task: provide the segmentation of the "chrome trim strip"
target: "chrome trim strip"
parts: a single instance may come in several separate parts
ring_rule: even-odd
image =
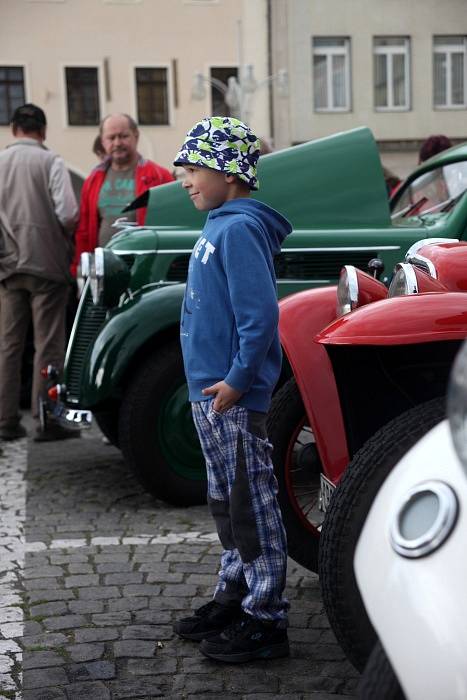
[[[459,242],[459,239],[449,238],[431,237],[433,238],[427,238],[417,241],[410,247],[406,253],[405,257],[406,261],[410,261],[408,259],[417,253],[419,249],[425,245],[429,245],[438,243],[442,243]]]
[[[104,249],[101,247],[96,247],[94,256],[95,268],[95,274],[96,278],[102,278],[104,275]]]
[[[399,504],[392,518],[390,529],[390,542],[395,552],[404,557],[413,559],[428,555],[438,549],[451,533],[457,518],[459,507],[456,495],[453,489],[444,482],[431,480],[418,484],[409,490]],[[412,539],[405,538],[401,530],[401,520],[404,514],[416,498],[423,493],[430,493],[436,496],[438,503],[438,512],[431,526],[419,537]]]
[[[351,309],[353,309],[354,305],[358,303],[358,298],[359,290],[358,279],[356,270],[355,266],[349,265],[345,265],[344,267],[347,273],[351,306]]]
[[[329,279],[293,279],[281,278],[277,280],[277,284],[300,284],[313,283],[326,284],[332,281]]]
[[[147,250],[116,250],[112,248],[110,250],[116,255],[138,255],[155,254],[159,252],[161,252],[155,249]],[[183,251],[181,252],[185,252],[187,251]],[[169,252],[171,251],[166,251]]]
[[[88,277],[85,281],[84,285],[83,290],[80,297],[77,310],[74,319],[72,327],[67,346],[64,364],[67,366],[69,358],[73,344],[79,322],[81,311],[81,307],[83,306],[87,291],[90,284],[90,278]]]
[[[404,271],[407,293],[407,295],[416,294],[418,293],[418,285],[416,275],[412,265],[408,263],[397,263],[394,270],[395,273],[400,269]],[[388,297],[392,298],[391,290],[393,289],[393,284],[395,279],[395,275],[394,275],[393,279],[389,288]]]
[[[400,246],[390,245],[383,246],[377,245],[371,246],[359,246],[341,247],[311,248],[313,247],[303,248],[291,248],[285,247],[281,249],[281,253],[294,252],[348,252],[357,251],[357,252],[389,250],[400,250]]]
[[[408,259],[407,262],[419,267],[424,271],[428,273],[432,278],[437,279],[437,272],[435,267],[432,261],[425,257],[419,254],[415,254]]]

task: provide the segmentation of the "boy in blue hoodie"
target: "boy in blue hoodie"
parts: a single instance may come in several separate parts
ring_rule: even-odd
[[[213,600],[196,611],[194,615],[175,622],[174,629],[180,637],[201,641],[200,649],[206,656],[226,662],[242,662],[260,658],[275,658],[289,654],[287,634],[287,602],[283,596],[286,574],[286,539],[276,495],[277,487],[270,456],[272,448],[266,433],[266,418],[273,390],[281,370],[281,351],[278,333],[278,310],[273,260],[291,229],[290,223],[275,210],[249,197],[250,191],[258,189],[256,167],[259,154],[259,141],[247,126],[236,118],[212,117],[201,120],[192,128],[174,162],[174,166],[183,166],[186,172],[183,184],[196,208],[209,213],[202,233],[192,252],[181,318],[181,343],[194,420],[206,461],[208,480],[208,501],[223,549],[218,580]]]

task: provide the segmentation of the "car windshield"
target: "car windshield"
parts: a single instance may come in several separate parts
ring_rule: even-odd
[[[392,213],[392,218],[422,214],[442,209],[442,205],[457,199],[467,188],[467,161],[459,161],[435,169],[419,176],[408,186],[397,201]]]

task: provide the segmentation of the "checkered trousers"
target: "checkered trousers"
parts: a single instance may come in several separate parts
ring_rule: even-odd
[[[287,620],[288,601],[283,597],[286,575],[287,551],[286,536],[277,499],[277,482],[274,475],[271,457],[272,446],[267,440],[265,426],[265,414],[260,414],[236,405],[224,413],[213,411],[213,399],[192,403],[193,417],[206,461],[208,482],[208,502],[224,550],[221,559],[221,567],[214,597],[219,602],[228,603],[234,600],[241,601],[244,611],[257,618],[278,621],[285,625]]]

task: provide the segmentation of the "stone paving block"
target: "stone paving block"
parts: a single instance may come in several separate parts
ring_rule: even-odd
[[[122,592],[124,596],[159,596],[161,590],[161,586],[156,585],[144,584],[133,584],[124,587]]]
[[[147,561],[149,562],[144,562],[139,565],[139,571],[144,572],[151,572],[159,574],[168,573],[169,571],[169,563],[165,561]]]
[[[277,693],[279,689],[279,678],[262,670],[257,669],[251,670],[244,666],[239,674],[238,670],[231,670],[231,667],[227,667],[226,671],[222,674],[225,682],[225,689],[229,692],[243,693],[262,692],[268,691],[272,693]],[[213,664],[211,661],[209,665],[209,670],[213,670]]]
[[[33,589],[27,593],[27,599],[29,602],[31,604],[39,602],[46,602],[60,600],[69,600],[75,598],[73,591],[56,589],[57,590],[41,589]]]
[[[156,655],[156,658],[152,659],[129,659],[128,661],[127,668],[128,672],[136,676],[167,674],[175,674],[177,669],[177,660],[174,658],[160,657]]]
[[[23,574],[26,579],[39,579],[59,577],[63,576],[64,572],[62,568],[58,566],[43,566],[24,568]]]
[[[99,681],[94,682],[75,683],[66,686],[65,689],[67,700],[109,700],[112,698],[109,690],[103,682]]]
[[[23,662],[23,669],[46,668],[56,666],[62,666],[67,660],[63,655],[53,651],[32,651],[24,655]]]
[[[117,612],[112,612],[97,614],[92,615],[91,619],[93,624],[99,626],[115,626],[113,625],[121,626],[129,624],[131,617],[130,613],[125,611],[121,611]]]
[[[66,669],[70,682],[75,683],[90,680],[107,680],[115,678],[116,675],[115,664],[109,661],[103,660],[98,660],[85,663],[70,664],[66,666]]]
[[[124,598],[112,600],[108,601],[107,607],[109,612],[132,611],[147,610],[149,602],[147,597],[137,597],[133,598]]]
[[[31,617],[40,616],[52,616],[66,614],[68,611],[68,607],[66,602],[62,601],[56,601],[47,603],[34,605],[30,606],[29,612]]]
[[[151,598],[149,602],[149,608],[157,610],[165,610],[169,609],[174,610],[182,610],[186,609],[187,604],[187,600],[182,597],[166,597],[162,598],[158,595],[157,597]]]
[[[40,688],[38,689],[33,689],[27,690],[23,692],[23,700],[66,700],[66,696],[64,691],[58,688]]]
[[[143,610],[134,612],[133,617],[133,622],[136,624],[154,624],[158,625],[168,623],[172,621],[172,615],[171,611],[149,610]]]
[[[154,656],[156,649],[156,644],[151,641],[146,641],[133,639],[126,641],[119,641],[114,643],[113,648],[115,657],[139,657],[148,658]]]
[[[139,572],[126,572],[124,573],[118,573],[108,574],[104,576],[104,584],[108,586],[113,585],[121,586],[119,585],[140,584],[143,582],[143,574]]]
[[[102,613],[104,610],[104,602],[100,600],[73,600],[68,602],[68,608],[71,613],[79,614]]]
[[[115,640],[119,638],[119,633],[117,629],[111,628],[87,628],[75,630],[74,637],[76,643],[82,643]]]
[[[37,590],[42,589],[49,591],[55,590],[60,588],[62,584],[58,580],[57,578],[51,578],[25,578],[23,582],[24,587],[28,591],[33,591]]]
[[[53,687],[65,685],[68,681],[66,674],[63,668],[46,668],[42,669],[34,669],[28,670],[23,673],[23,687],[27,690],[31,688]]]
[[[75,644],[66,647],[66,650],[70,656],[71,660],[77,662],[82,662],[100,659],[103,655],[106,647],[102,643],[88,644]]]
[[[80,588],[78,592],[79,598],[85,600],[94,600],[116,598],[120,597],[120,592],[118,588],[114,586],[91,586],[89,587]]]
[[[44,631],[42,625],[38,621],[28,620],[23,623],[23,634],[26,636],[40,634]]]
[[[21,639],[21,643],[26,650],[31,650],[38,647],[42,647],[51,648],[64,645],[68,640],[67,636],[62,633],[48,633],[46,632],[42,634],[31,636],[26,636]]]
[[[170,639],[173,635],[172,627],[167,626],[147,625],[134,625],[123,628],[122,639],[160,640]]]
[[[87,622],[86,618],[82,615],[62,615],[64,616],[44,618],[43,622],[44,626],[47,630],[53,631],[56,630],[77,628],[85,626]]]
[[[194,597],[197,593],[197,586],[193,585],[183,584],[175,584],[171,585],[163,586],[162,595],[165,597]]]
[[[206,673],[205,675],[199,674],[191,676],[192,675],[179,675],[174,679],[173,690],[184,694],[195,693],[197,694],[206,692],[222,694],[224,683],[220,673]]]
[[[189,574],[186,578],[186,583],[189,584],[199,585],[206,586],[215,586],[217,578],[217,575],[213,574]]]
[[[134,565],[127,560],[120,562],[111,561],[109,562],[99,563],[96,565],[96,569],[99,574],[120,573],[128,573],[133,571]]]
[[[126,680],[112,681],[108,684],[111,694],[112,700],[123,700],[129,698],[143,698],[146,700],[152,700],[157,697],[166,697],[165,693],[156,680],[148,679],[137,679],[133,680]],[[96,698],[95,700],[101,700]]]
[[[99,582],[99,576],[96,574],[84,574],[82,575],[70,575],[65,577],[65,588],[92,587],[98,586]]]

